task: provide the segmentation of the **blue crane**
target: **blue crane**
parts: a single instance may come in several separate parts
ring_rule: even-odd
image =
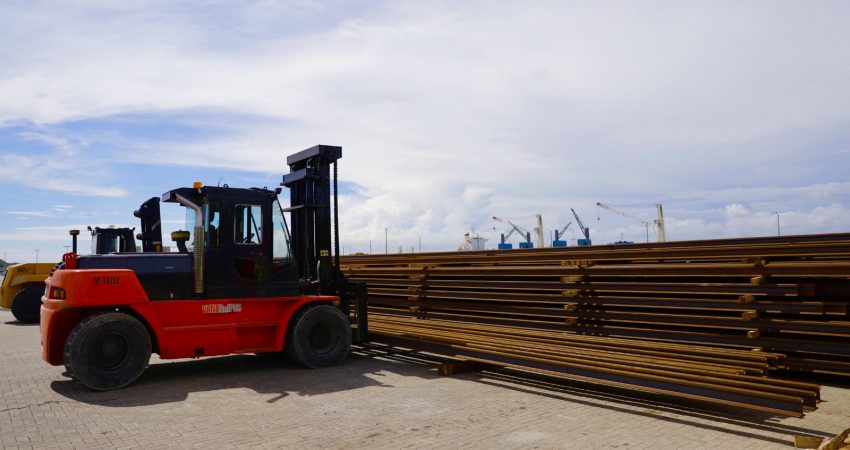
[[[590,236],[590,231],[588,227],[585,227],[583,223],[573,208],[571,208],[572,213],[576,220],[576,222],[585,238],[583,239],[578,239],[577,245],[584,246],[591,245],[592,243]]]
[[[498,244],[498,249],[503,250],[512,249],[512,244],[506,242],[515,231],[517,233],[525,239],[525,242],[519,242],[519,248],[534,248],[531,239],[531,233],[518,226],[509,220],[493,216],[493,220],[509,225],[512,229],[506,234],[502,233],[500,244]]]
[[[559,231],[560,230],[554,230],[554,239],[552,243],[552,247],[567,247],[567,242],[561,239],[566,231],[571,225],[573,222],[571,221]]]

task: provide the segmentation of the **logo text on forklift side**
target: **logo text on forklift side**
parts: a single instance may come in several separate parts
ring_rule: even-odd
[[[242,307],[241,303],[235,303],[231,304],[208,304],[202,305],[202,314],[221,314],[238,312],[242,312]]]
[[[113,276],[105,276],[101,278],[100,276],[93,276],[93,284],[98,285],[102,284],[107,285],[116,285],[120,283],[120,278]]]

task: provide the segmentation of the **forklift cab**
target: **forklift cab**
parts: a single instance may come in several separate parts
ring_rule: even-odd
[[[337,199],[337,160],[341,158],[341,147],[318,145],[287,157],[290,173],[284,175],[281,185],[289,189],[290,207],[283,209],[277,198],[283,188],[272,190],[261,188],[204,187],[198,182],[191,188],[180,188],[162,194],[162,202],[179,204],[186,207],[186,231],[172,232],[172,238],[191,262],[195,299],[221,299],[287,297],[306,295],[323,295],[340,297],[339,309],[348,317],[354,309],[357,343],[368,339],[366,284],[349,281],[340,270],[339,233]],[[143,223],[144,244],[154,246],[160,239],[158,225],[159,216],[155,201],[148,200],[148,209],[137,214],[146,218]],[[285,213],[291,213],[292,235],[285,217]]]
[[[197,249],[195,234],[201,229],[203,233],[203,288],[205,298],[247,298],[293,296],[299,294],[299,270],[291,254],[291,241],[286,220],[275,191],[257,188],[203,187],[197,184],[192,188],[180,188],[164,193],[161,201],[168,203],[179,203],[186,206],[186,226],[179,239],[178,246],[193,256]],[[203,223],[199,226],[197,217],[203,217]]]
[[[92,237],[92,241],[91,254],[100,255],[114,253],[133,253],[137,250],[132,228],[104,228],[96,227],[93,229],[89,226],[88,229],[91,233]]]

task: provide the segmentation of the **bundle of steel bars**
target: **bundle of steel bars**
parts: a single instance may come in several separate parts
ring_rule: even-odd
[[[553,331],[561,336],[616,337],[623,341],[690,344],[721,349],[758,350],[783,355],[769,370],[794,370],[850,375],[850,233],[816,235],[517,250],[349,256],[343,258],[343,271],[353,279],[369,285],[370,318],[384,316],[453,323],[469,328],[477,325],[509,327],[527,333]],[[378,328],[385,334],[393,324]]]
[[[439,320],[425,320],[386,315],[370,315],[370,332],[379,336],[379,342],[504,367],[509,367],[582,382],[653,393],[797,417],[815,408],[819,400],[819,387],[813,384],[769,378],[762,375],[782,361],[782,355],[760,352],[712,349],[700,346],[622,339],[569,335],[563,332],[519,330],[511,327],[473,324]]]

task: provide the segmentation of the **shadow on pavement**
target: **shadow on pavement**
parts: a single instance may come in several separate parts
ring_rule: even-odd
[[[68,398],[85,403],[113,407],[131,407],[184,401],[190,393],[237,388],[251,389],[261,394],[277,394],[266,402],[272,403],[289,395],[310,396],[370,387],[391,387],[381,382],[382,372],[429,379],[438,378],[434,365],[451,359],[391,347],[366,345],[353,348],[351,355],[340,366],[316,370],[306,369],[264,356],[240,355],[152,364],[135,384],[121,390],[97,392],[86,389],[72,380],[55,381],[50,385],[54,391]],[[639,392],[549,377],[542,375],[507,369],[497,369],[453,375],[459,378],[500,388],[679,424],[697,427],[783,445],[790,445],[789,435],[804,435],[821,438],[832,436],[834,430],[813,430],[777,422],[777,416],[731,407],[707,404],[664,395]]]
[[[5,322],[6,325],[21,326],[29,327],[30,326],[39,326],[39,323],[26,323],[15,320],[11,320],[13,321],[9,321]]]
[[[89,390],[70,379],[51,382],[51,388],[57,393],[68,398],[85,403],[114,407],[131,407],[184,401],[190,393],[239,388],[251,389],[261,394],[277,394],[267,402],[272,403],[289,395],[310,396],[370,387],[390,387],[381,382],[382,372],[391,372],[406,376],[416,376],[422,378],[437,378],[436,372],[397,361],[376,359],[352,353],[340,366],[321,369],[309,369],[287,363],[282,358],[274,358],[267,355],[237,355],[170,362],[158,362],[150,365],[137,382],[124,389],[102,392]]]

